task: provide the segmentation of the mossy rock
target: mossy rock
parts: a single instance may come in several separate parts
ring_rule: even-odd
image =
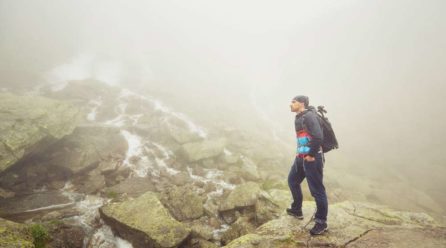
[[[164,248],[177,247],[183,244],[188,237],[191,231],[186,225],[177,221],[170,215],[168,210],[163,206],[154,192],[148,192],[134,199],[118,203],[112,203],[100,208],[101,215],[105,222],[111,226],[113,231],[118,235],[130,241],[135,248],[140,247],[160,247]]]
[[[203,203],[204,203],[204,199],[196,193],[194,191],[192,187],[188,186],[181,187],[173,186],[166,191],[161,198],[161,200],[169,209],[172,214],[176,219],[180,221],[196,219],[203,216],[204,212]]]
[[[34,248],[33,239],[31,234],[31,230],[25,225],[13,222],[0,218],[0,247],[5,248],[14,248],[18,247],[23,248]]]
[[[219,211],[226,211],[255,205],[261,192],[261,188],[257,183],[251,182],[247,182],[247,183],[239,185],[235,188],[221,204],[219,207]]]
[[[24,156],[32,152],[37,149],[42,149],[42,146],[51,140],[55,141],[71,133],[80,120],[82,115],[79,109],[68,103],[37,96],[20,96],[8,93],[0,93],[0,129],[0,172],[8,168]]]

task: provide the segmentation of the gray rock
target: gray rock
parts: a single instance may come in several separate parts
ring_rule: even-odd
[[[204,199],[194,192],[194,190],[191,186],[179,187],[174,186],[165,191],[160,200],[164,203],[176,219],[181,221],[195,219],[200,218],[204,213],[203,203]]]
[[[111,187],[105,189],[105,190],[107,196],[111,196],[125,194],[132,197],[137,197],[149,191],[154,191],[155,187],[151,181],[147,178],[142,178],[137,177],[133,178],[130,178],[126,179],[120,183]]]
[[[0,172],[5,170],[18,161],[24,156],[42,149],[57,140],[71,133],[79,122],[81,117],[81,113],[79,109],[67,103],[36,96],[19,96],[7,93],[0,93],[0,130]]]
[[[249,182],[244,184],[238,185],[221,204],[219,207],[219,211],[223,211],[232,210],[236,208],[241,208],[251,206],[255,206],[256,203],[261,192],[260,186],[253,182]]]
[[[237,221],[232,224],[231,225],[229,229],[224,232],[221,238],[222,245],[223,244],[227,244],[231,241],[241,236],[254,232],[255,228],[253,224],[249,222],[249,219],[245,217],[242,217],[237,219]]]
[[[192,162],[208,158],[216,157],[222,153],[225,146],[225,139],[217,139],[215,140],[208,140],[201,142],[187,143],[182,146],[181,152],[189,162]]]
[[[241,237],[232,241],[225,247],[229,248],[264,247],[298,247],[302,246],[311,247],[369,247],[368,245],[362,246],[354,246],[357,239],[362,240],[366,237],[374,230],[380,230],[384,233],[401,235],[394,231],[398,229],[403,229],[410,232],[416,228],[420,228],[424,231],[434,229],[438,236],[431,242],[437,244],[442,244],[441,234],[445,229],[439,226],[428,216],[424,214],[397,211],[386,208],[388,207],[370,204],[351,202],[345,202],[330,205],[330,209],[328,218],[329,232],[320,236],[313,237],[308,233],[313,224],[308,221],[300,221],[293,217],[289,216],[284,213],[278,218],[270,221],[257,228],[254,232]],[[314,202],[304,202],[303,206],[304,220],[310,220],[314,211]],[[405,240],[394,237],[387,239],[397,241],[389,247],[407,247]],[[377,236],[374,240],[369,240],[364,244],[385,244],[389,243],[382,243],[382,236]],[[378,246],[375,247],[387,247],[389,246]],[[403,236],[408,235],[405,232]]]
[[[117,154],[124,156],[127,149],[127,144],[119,129],[117,128],[97,126],[85,126],[76,128],[74,132],[57,143],[54,146],[52,150],[47,157],[46,163],[52,165],[64,168],[75,174],[97,167],[101,161]]]
[[[155,193],[151,192],[147,192],[139,197],[134,199],[118,203],[112,203],[100,208],[100,212],[101,216],[107,224],[111,226],[112,230],[118,235],[131,242],[135,248],[152,247],[168,248],[181,246],[186,240],[190,234],[191,230],[183,224],[175,220],[164,207],[158,199]]]

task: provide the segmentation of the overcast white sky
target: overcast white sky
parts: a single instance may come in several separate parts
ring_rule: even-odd
[[[416,158],[427,162],[445,162],[444,100],[446,89],[446,1],[383,0],[363,1],[348,0],[330,1],[56,1],[45,0],[24,1],[0,0],[0,85],[23,84],[37,84],[45,81],[94,77],[112,84],[132,85],[143,84],[159,92],[167,92],[183,101],[197,101],[229,110],[247,111],[247,106],[269,120],[272,126],[292,136],[292,117],[288,108],[289,101],[295,94],[307,94],[315,105],[326,105],[345,152],[354,156],[382,156],[387,159]],[[428,158],[420,158],[419,154],[429,154]]]

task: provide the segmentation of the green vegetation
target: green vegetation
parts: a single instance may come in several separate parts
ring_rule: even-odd
[[[106,195],[108,198],[116,199],[118,197],[118,193],[113,191],[108,191],[107,190]]]
[[[36,248],[45,248],[45,244],[47,240],[48,242],[49,236],[47,229],[42,225],[40,224],[34,224],[30,227],[31,231],[31,234],[34,240],[34,244]]]

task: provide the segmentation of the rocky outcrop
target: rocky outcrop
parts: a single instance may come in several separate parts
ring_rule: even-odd
[[[81,114],[80,110],[67,103],[36,96],[21,96],[5,93],[0,93],[0,129],[0,173],[8,168],[26,155],[32,152],[37,148],[41,149],[44,146],[71,133],[80,120]]]
[[[122,202],[110,204],[100,208],[100,213],[105,222],[112,227],[113,232],[131,242],[135,248],[144,247],[160,247],[164,248],[177,247],[186,242],[191,230],[184,224],[175,220],[164,207],[158,199],[157,195],[152,192],[148,192],[135,199]]]
[[[382,242],[379,236],[373,242],[365,238],[374,238],[368,234],[376,235],[376,232],[385,232],[391,234],[398,234],[399,230],[406,230],[406,234],[418,230],[423,230],[423,232],[435,232],[438,238],[433,238],[433,242],[437,244],[444,244],[444,234],[446,233],[444,228],[437,226],[436,222],[429,216],[425,214],[395,211],[382,206],[360,203],[346,202],[330,205],[329,218],[329,232],[323,235],[314,237],[309,234],[309,230],[312,226],[311,218],[315,207],[313,202],[304,202],[303,209],[305,218],[302,222],[285,214],[278,218],[270,221],[257,228],[255,232],[241,237],[229,243],[226,247],[231,248],[268,247],[272,248],[277,247],[318,247],[322,246],[327,247],[358,247],[359,242],[369,242],[370,244]],[[391,247],[405,247],[402,243],[394,242]],[[393,241],[399,238],[393,237]]]
[[[38,188],[61,189],[67,180],[71,180],[79,191],[87,193],[95,193],[102,189],[106,186],[106,180],[105,175],[108,174],[109,181],[114,181],[113,179],[119,175],[115,173],[120,169],[124,169],[120,164],[125,156],[127,148],[127,142],[121,134],[119,129],[111,127],[97,126],[81,126],[76,128],[72,134],[68,135],[46,148],[39,149],[39,154],[35,154],[29,159],[24,160],[20,162],[20,166],[15,166],[14,170],[9,170],[0,176],[0,185],[7,190],[11,190],[15,192],[24,192],[28,193]]]
[[[0,198],[0,217],[11,219],[17,221],[24,219],[30,218],[34,216],[41,215],[48,211],[70,207],[74,206],[74,201],[60,192],[58,191],[47,191],[45,192],[37,192],[33,194],[21,195],[16,196],[11,198],[4,199]]]
[[[30,232],[29,228],[25,225],[13,222],[0,218],[0,247],[9,248],[21,247],[22,248],[34,248],[33,239]]]
[[[109,157],[118,155],[124,157],[127,147],[127,142],[121,134],[118,128],[98,126],[82,126],[75,129],[71,135],[67,136],[58,142],[47,153],[48,155],[43,159],[46,164],[63,168],[74,174],[86,171],[99,165],[99,163]]]

